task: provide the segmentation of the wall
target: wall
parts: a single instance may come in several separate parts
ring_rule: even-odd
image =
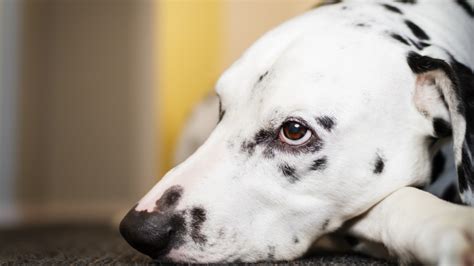
[[[18,79],[18,55],[19,38],[18,34],[19,26],[19,5],[17,1],[13,0],[4,0],[0,2],[0,224],[11,224],[17,221],[18,215],[15,200],[15,179],[17,167],[16,161],[17,151],[17,105]]]
[[[106,220],[123,207],[130,207],[155,182],[156,162],[154,150],[156,137],[155,92],[153,62],[152,2],[144,0],[100,0],[36,0],[25,2],[24,8],[22,62],[22,79],[20,95],[20,171],[18,177],[18,198],[25,220],[33,222],[71,220]]]

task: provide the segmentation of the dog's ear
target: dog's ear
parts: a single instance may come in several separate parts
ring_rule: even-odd
[[[417,108],[425,117],[432,120],[433,126],[432,136],[436,138],[440,138],[452,136],[453,141],[454,155],[458,178],[458,191],[463,202],[470,205],[474,205],[474,164],[473,160],[474,150],[474,73],[470,68],[458,61],[448,54],[446,55],[446,59],[442,59],[410,52],[407,58],[408,65],[416,76],[416,81],[414,97],[414,101]]]

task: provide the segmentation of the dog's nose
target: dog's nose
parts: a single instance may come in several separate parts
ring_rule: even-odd
[[[153,258],[156,258],[165,254],[169,251],[170,245],[177,231],[176,225],[180,223],[178,216],[168,213],[137,211],[132,208],[120,223],[120,233],[130,245],[139,251]]]
[[[185,229],[185,220],[182,213],[175,210],[183,192],[183,188],[177,184],[167,189],[163,194],[156,202],[153,211],[137,211],[134,206],[128,213],[121,222],[120,227],[120,232],[127,242],[133,247],[139,251],[153,258],[157,258],[164,255],[174,246],[181,242]]]

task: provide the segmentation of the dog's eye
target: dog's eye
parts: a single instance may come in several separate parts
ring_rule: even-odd
[[[312,134],[310,130],[305,126],[300,123],[293,121],[288,121],[283,124],[280,131],[279,137],[282,142],[292,145],[300,145],[305,143],[310,139]]]

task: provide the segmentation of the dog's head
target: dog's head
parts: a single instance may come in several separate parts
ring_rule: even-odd
[[[454,122],[461,126],[454,133],[464,134],[463,117],[458,115],[458,100],[453,94],[453,71],[449,64],[417,54],[407,52],[412,48],[404,46],[392,38],[378,34],[369,35],[360,30],[348,30],[343,27],[333,26],[333,34],[325,32],[324,21],[312,21],[311,17],[303,17],[287,23],[266,35],[244,54],[220,79],[215,88],[221,101],[220,121],[208,140],[189,158],[169,172],[129,213],[121,224],[121,232],[131,245],[150,256],[174,261],[195,262],[280,260],[302,256],[318,237],[337,228],[345,221],[365,211],[388,194],[400,187],[424,182],[430,174],[430,160],[434,150],[433,141],[450,134]],[[460,151],[460,136],[454,147]]]

